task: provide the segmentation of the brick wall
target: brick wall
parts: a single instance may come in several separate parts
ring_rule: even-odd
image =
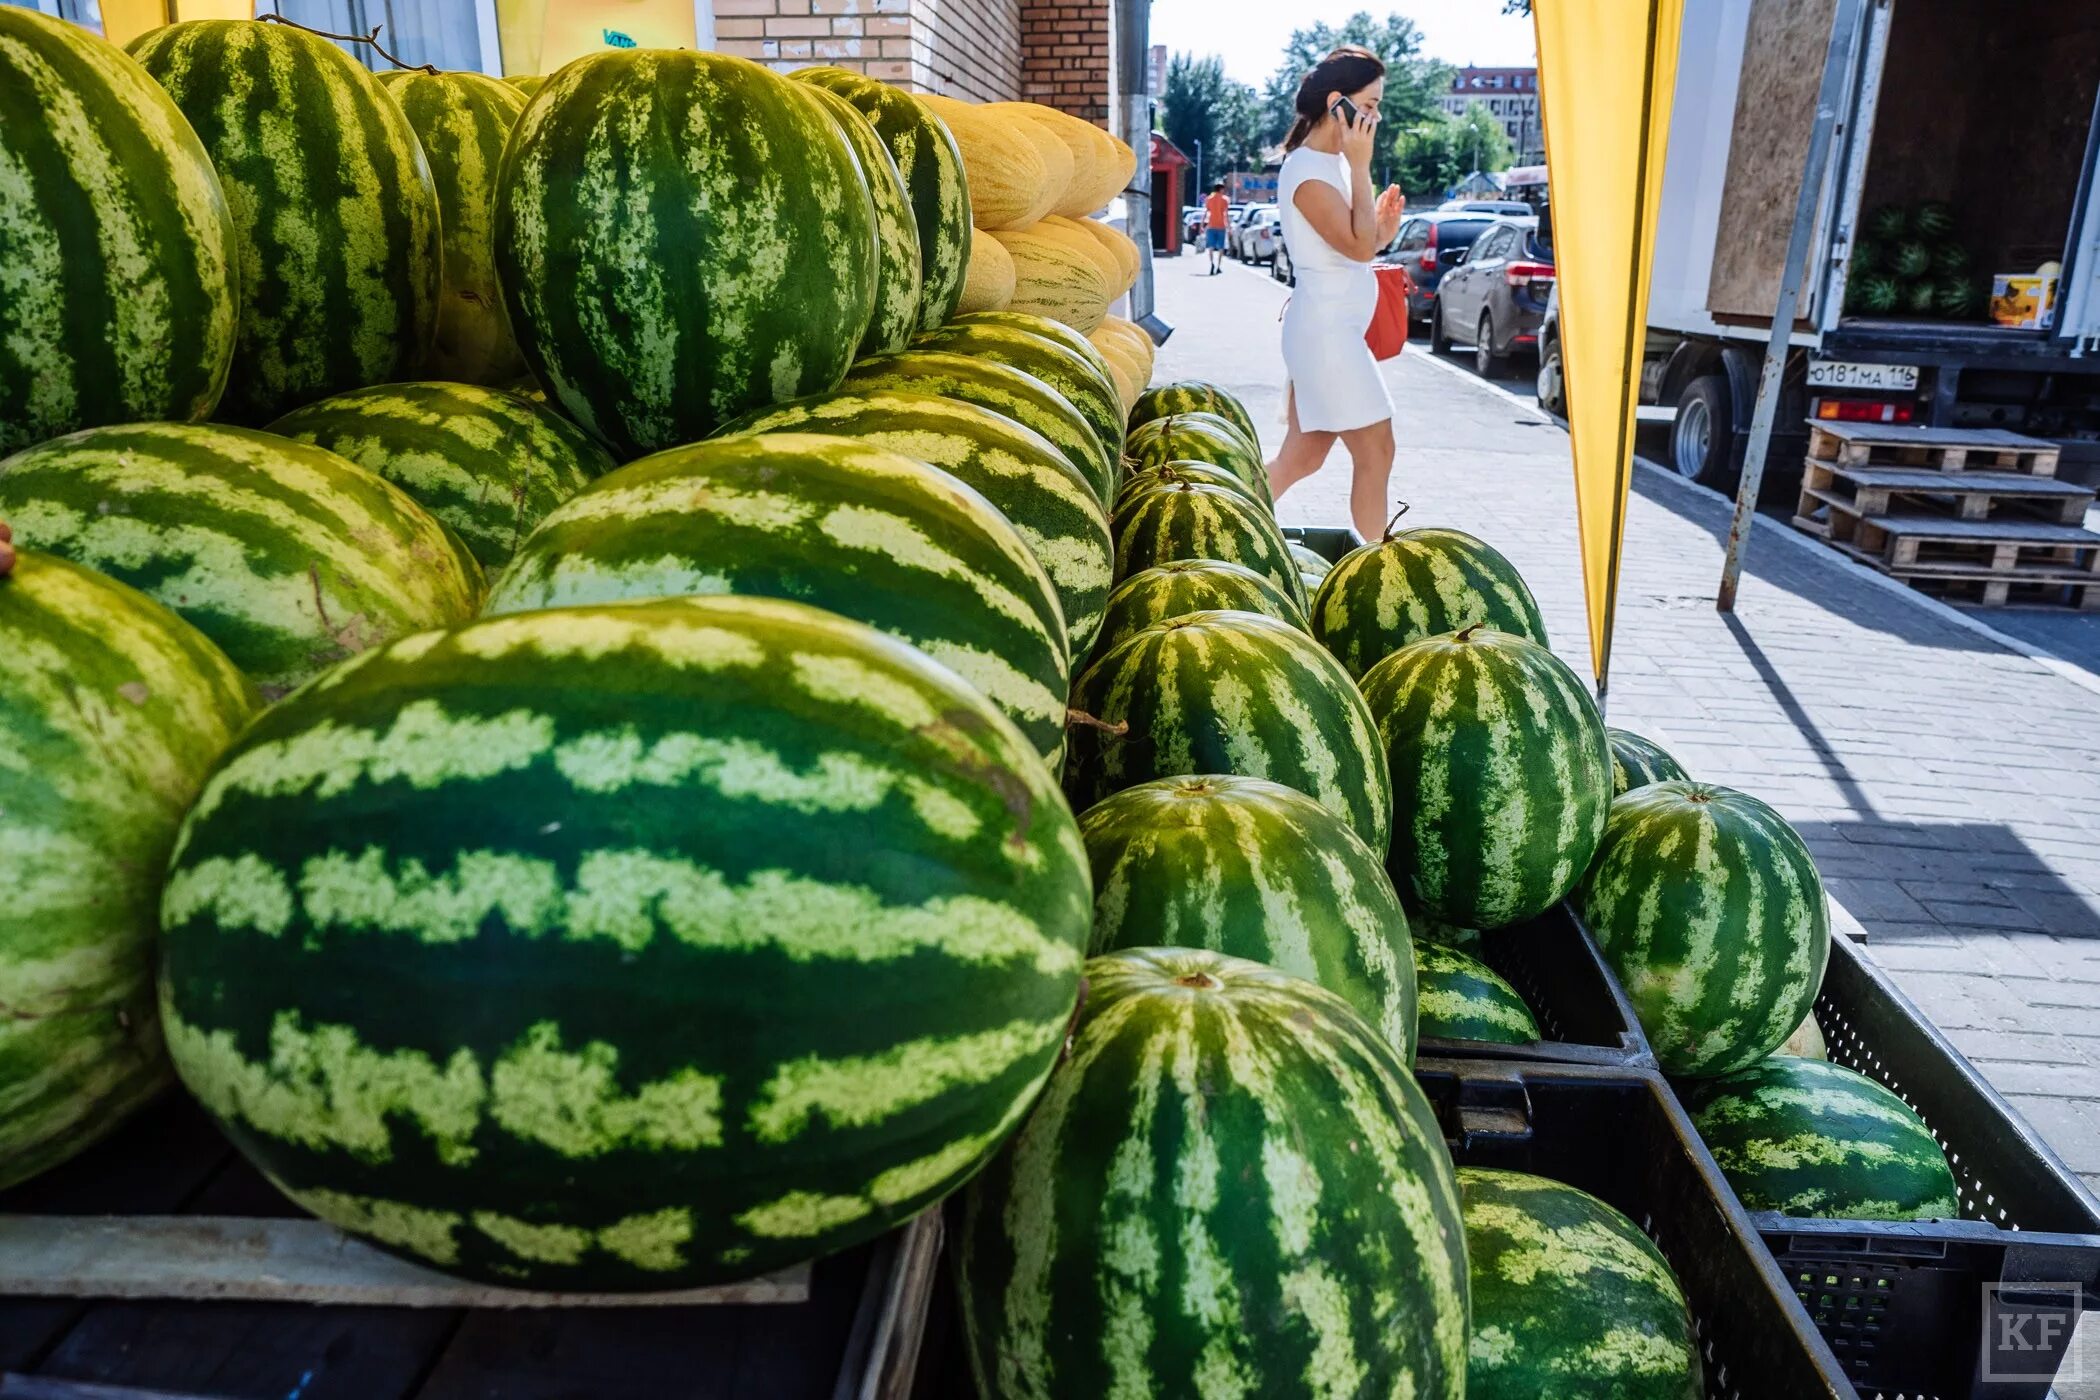
[[[1015,100],[1021,97],[1022,0],[914,0],[914,83],[918,88],[973,101]]]
[[[1022,0],[1022,98],[1059,108],[1089,121],[1106,124],[1109,114],[1110,14],[1107,0]]]
[[[1022,0],[713,0],[717,50],[764,62],[783,71],[818,64],[836,64],[917,91],[930,91],[978,101],[1014,100],[1022,96]]]

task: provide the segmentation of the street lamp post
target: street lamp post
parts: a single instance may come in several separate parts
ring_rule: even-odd
[[[1193,139],[1192,143],[1196,149],[1196,171],[1195,190],[1199,197],[1204,190],[1203,177],[1203,142],[1199,139]]]

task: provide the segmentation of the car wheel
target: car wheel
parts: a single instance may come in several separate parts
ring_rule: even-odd
[[[1728,382],[1724,375],[1708,374],[1693,380],[1681,394],[1670,437],[1670,464],[1682,476],[1698,484],[1725,492],[1733,492],[1739,474],[1734,462],[1735,431]]]
[[[1483,311],[1475,339],[1475,370],[1481,377],[1491,379],[1500,377],[1507,371],[1508,355],[1495,347],[1495,334],[1491,312]]]
[[[1432,353],[1443,354],[1450,352],[1451,342],[1445,329],[1441,300],[1431,301],[1429,313],[1430,346]]]
[[[1556,339],[1546,341],[1542,349],[1536,383],[1536,395],[1541,408],[1548,413],[1565,418],[1567,409],[1559,346]]]

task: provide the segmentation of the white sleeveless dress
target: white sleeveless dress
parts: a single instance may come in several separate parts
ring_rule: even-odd
[[[1307,431],[1348,431],[1391,418],[1393,410],[1379,367],[1364,338],[1376,306],[1377,288],[1370,264],[1349,258],[1330,245],[1296,208],[1294,193],[1306,181],[1324,181],[1339,190],[1345,202],[1350,199],[1350,175],[1344,157],[1301,147],[1287,155],[1279,175],[1277,199],[1282,233],[1297,280],[1283,319],[1282,348],[1300,427]]]

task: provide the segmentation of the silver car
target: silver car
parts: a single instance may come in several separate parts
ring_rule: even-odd
[[[1227,251],[1229,255],[1242,261],[1248,260],[1247,247],[1247,235],[1249,228],[1264,211],[1274,213],[1275,205],[1253,204],[1244,207],[1243,212],[1230,219],[1227,235]]]
[[[1282,241],[1279,210],[1274,206],[1261,206],[1249,218],[1240,235],[1240,260],[1258,265],[1272,264]]]

